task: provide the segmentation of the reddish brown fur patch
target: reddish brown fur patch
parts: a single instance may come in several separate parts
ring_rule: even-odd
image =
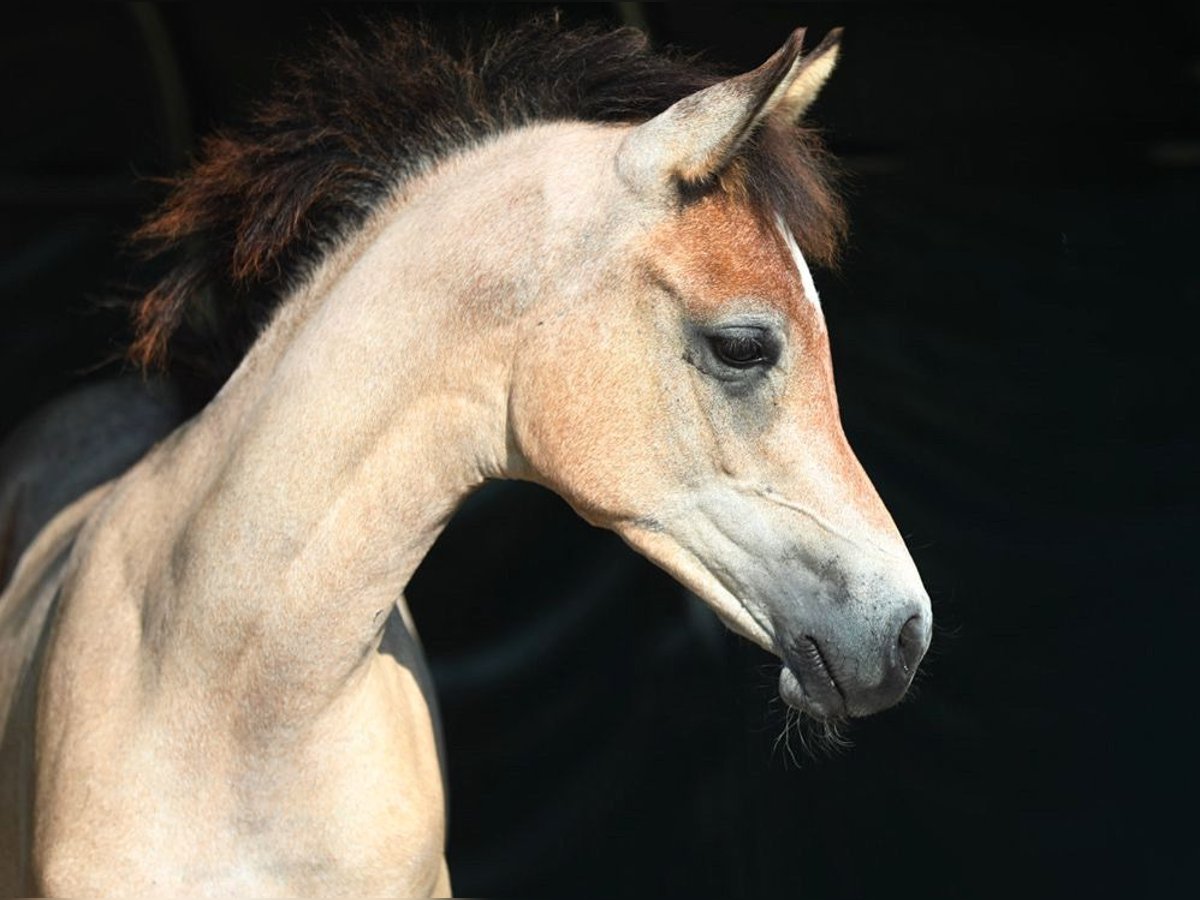
[[[651,256],[667,281],[675,286],[694,315],[705,319],[740,299],[763,303],[776,309],[806,329],[816,327],[815,309],[803,298],[803,288],[781,235],[762,213],[724,193],[713,192],[691,204],[665,224],[651,237]]]
[[[889,515],[846,440],[840,422],[827,339],[818,309],[804,294],[803,285],[789,251],[773,220],[768,220],[754,205],[734,199],[737,194],[714,192],[695,201],[655,231],[646,248],[656,276],[671,286],[692,315],[700,320],[714,318],[742,300],[750,301],[750,308],[768,306],[784,314],[803,349],[781,402],[790,407],[789,420],[799,424],[806,467],[811,471],[836,473],[836,477],[817,479],[809,483],[805,502],[831,521],[842,521],[851,509],[874,529],[886,532],[894,529]],[[790,435],[781,447],[761,446],[759,451],[772,456],[780,473],[795,468],[797,445]]]

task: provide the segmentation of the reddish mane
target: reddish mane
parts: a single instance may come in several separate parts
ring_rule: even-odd
[[[191,171],[174,181],[168,198],[134,235],[134,243],[148,256],[167,259],[168,273],[133,305],[134,335],[128,357],[142,367],[164,367],[168,361],[202,367],[221,381],[232,371],[274,309],[330,249],[353,233],[396,186],[444,157],[488,137],[535,122],[566,120],[636,123],[648,119],[681,98],[720,79],[714,71],[677,56],[653,52],[639,30],[565,29],[552,19],[541,18],[459,54],[449,52],[427,28],[398,19],[377,23],[359,38],[337,29],[323,47],[289,67],[281,84],[239,130],[219,132],[206,140]],[[734,192],[763,213],[782,214],[807,256],[817,262],[832,263],[845,230],[845,219],[820,142],[810,129],[763,127],[749,150],[710,189]]]

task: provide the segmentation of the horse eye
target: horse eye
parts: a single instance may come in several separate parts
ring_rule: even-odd
[[[759,333],[727,333],[709,336],[710,344],[715,355],[722,363],[734,368],[744,369],[773,361],[765,340]]]

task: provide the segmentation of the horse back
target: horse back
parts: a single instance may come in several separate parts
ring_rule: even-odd
[[[156,442],[172,431],[184,418],[183,404],[170,384],[129,375],[87,385],[66,394],[36,412],[8,435],[0,449],[0,591],[4,588],[25,549],[58,512],[96,486],[120,476]]]

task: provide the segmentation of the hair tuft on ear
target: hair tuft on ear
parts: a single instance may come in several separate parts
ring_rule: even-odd
[[[835,67],[839,54],[843,29],[839,27],[830,30],[818,46],[800,59],[793,78],[783,96],[770,115],[792,123],[798,122],[814,101]]]

